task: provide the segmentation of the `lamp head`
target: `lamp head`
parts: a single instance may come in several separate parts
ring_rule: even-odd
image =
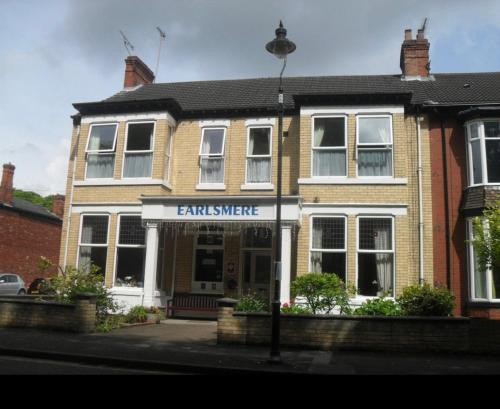
[[[282,20],[275,32],[276,34],[276,38],[266,44],[266,50],[276,56],[277,58],[282,59],[286,58],[287,55],[295,51],[296,45],[291,41],[286,38],[287,30],[283,26]]]

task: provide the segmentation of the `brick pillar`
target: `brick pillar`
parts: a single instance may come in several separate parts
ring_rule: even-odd
[[[2,178],[0,186],[0,203],[4,203],[12,206],[13,200],[13,180],[15,167],[12,163],[8,163],[3,165],[3,171]]]
[[[95,331],[96,325],[96,294],[83,293],[77,295],[76,303],[75,318],[74,322],[75,324],[74,331],[81,333],[91,333]]]
[[[245,328],[242,328],[240,320],[233,317],[234,309],[237,303],[237,300],[230,298],[217,299],[218,312],[217,327],[217,343],[222,344],[244,344],[246,341],[246,337]]]

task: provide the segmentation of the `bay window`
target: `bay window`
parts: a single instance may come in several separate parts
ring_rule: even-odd
[[[153,150],[153,141],[155,125],[154,122],[145,122],[143,123],[129,123],[127,126],[127,135],[124,156],[123,178],[128,178],[151,177],[152,170]]]
[[[271,157],[272,153],[271,134],[271,127],[249,127],[248,132],[247,161],[246,180],[247,183],[271,183]]]
[[[165,148],[164,174],[164,178],[165,182],[170,182],[171,180],[172,153],[173,141],[173,127],[169,126],[168,127],[167,134],[167,138]]]
[[[384,295],[394,296],[394,291],[393,279],[394,273],[394,255],[393,232],[393,219],[389,217],[360,217],[358,220],[358,266],[357,264],[358,274],[357,285],[358,293],[363,296],[378,296]]]
[[[118,128],[117,124],[95,124],[90,127],[89,137],[86,150],[86,159],[87,163],[86,172],[86,178],[113,178],[114,170],[117,129]]]
[[[500,184],[500,120],[486,120],[476,121],[466,124],[466,130],[468,143],[469,185],[492,184]]]
[[[92,266],[95,266],[99,268],[99,273],[105,276],[106,268],[108,242],[108,231],[109,217],[106,215],[83,215],[81,219],[81,227],[79,245],[78,266],[83,271],[89,272]]]
[[[200,184],[211,184],[215,183],[220,184],[224,182],[224,159],[225,137],[226,128],[203,128],[199,157],[200,163]]]
[[[145,268],[146,234],[145,229],[142,225],[142,221],[140,215],[119,215],[119,231],[117,243],[115,287],[144,287],[144,272]]]
[[[358,176],[367,177],[393,176],[393,166],[392,153],[393,149],[392,124],[392,117],[389,115],[374,115],[366,116],[357,116],[357,152]]]
[[[313,162],[312,171],[314,177],[343,176],[347,176],[347,145],[346,116],[341,116],[337,117],[313,117],[313,130],[312,161]]]
[[[339,276],[345,283],[346,279],[346,221],[345,217],[320,217],[314,216],[312,219],[312,236],[310,252],[310,263],[312,272],[321,273],[333,273]]]

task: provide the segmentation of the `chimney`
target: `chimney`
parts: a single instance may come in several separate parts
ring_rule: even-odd
[[[52,208],[52,212],[62,219],[64,214],[65,196],[61,195],[55,195],[53,198]]]
[[[0,186],[0,202],[5,204],[12,205],[13,201],[13,179],[15,167],[12,163],[8,163],[3,165],[3,171],[2,178]]]
[[[130,88],[135,87],[142,84],[149,84],[153,82],[155,78],[154,74],[149,68],[139,57],[135,56],[128,56],[125,61],[126,65],[124,81],[124,88]]]
[[[425,33],[423,29],[419,29],[417,35],[416,40],[412,38],[412,29],[405,29],[405,39],[401,46],[400,65],[403,77],[429,77],[430,71],[429,49],[430,45],[428,40],[425,37]]]

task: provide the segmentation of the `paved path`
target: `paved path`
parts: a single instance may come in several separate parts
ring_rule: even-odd
[[[319,351],[282,350],[283,365],[272,365],[268,363],[269,349],[260,347],[226,346],[216,345],[216,322],[166,320],[162,325],[137,326],[125,328],[106,334],[95,334],[85,335],[21,329],[0,329],[0,355],[29,359],[55,361],[77,364],[139,371],[177,373],[253,373],[267,371],[281,373],[324,374],[500,374],[500,356],[432,354],[406,354],[338,351],[333,352]],[[81,370],[88,374],[86,367]]]

